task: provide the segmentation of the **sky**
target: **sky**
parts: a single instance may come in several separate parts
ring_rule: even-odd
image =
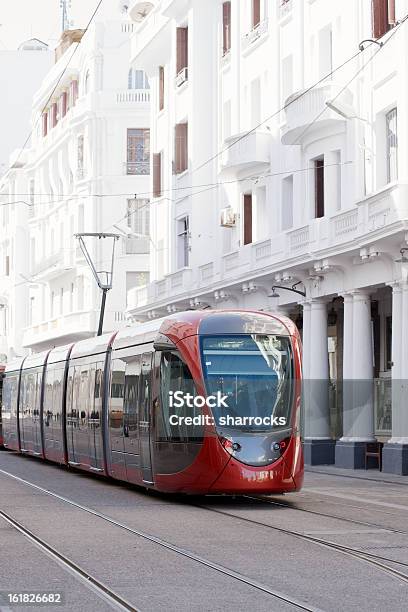
[[[39,38],[54,48],[58,41],[61,31],[61,15],[60,0],[0,0],[0,50],[9,49],[16,49],[20,43],[30,38]],[[98,4],[98,0],[71,0],[71,8],[68,9],[69,17],[73,22],[72,27],[77,28],[85,27]],[[120,0],[103,0],[97,16],[104,18],[120,16]]]

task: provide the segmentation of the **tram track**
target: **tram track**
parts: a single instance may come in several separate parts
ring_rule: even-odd
[[[328,549],[334,550],[347,556],[353,557],[376,567],[382,571],[407,584],[408,584],[408,575],[393,568],[383,563],[383,561],[403,566],[408,568],[408,563],[395,560],[371,553],[319,538],[304,533],[265,523],[225,511],[213,508],[204,505],[192,504],[197,508],[215,513],[265,528],[271,529],[277,532],[300,539],[304,541],[310,542]]]
[[[323,612],[316,607],[312,607],[307,603],[303,602],[248,577],[227,567],[204,558],[163,539],[140,530],[133,528],[91,508],[82,505],[74,501],[26,480],[4,470],[0,469],[0,473],[13,479],[20,483],[32,488],[76,508],[103,520],[108,523],[173,552],[199,564],[206,567],[266,594],[274,598],[292,606],[294,608],[308,612]],[[17,521],[0,510],[0,516],[14,522],[18,530],[25,530],[27,537],[33,537],[38,543],[47,547],[58,556],[65,557],[35,535]],[[124,608],[125,609],[137,611],[136,607]]]
[[[102,582],[69,558],[61,553],[21,523],[7,513],[0,509],[0,516],[3,520],[56,562],[65,570],[72,574],[114,609],[123,612],[138,612],[137,608],[131,604]]]
[[[389,532],[408,536],[408,531],[401,530],[375,523],[348,518],[321,512],[298,507],[289,503],[278,502],[262,496],[257,496],[243,495],[244,498],[266,503],[270,505],[286,508],[293,510],[326,518],[333,519],[352,524],[379,529]]]
[[[289,604],[298,609],[315,612],[317,608],[312,608],[307,604],[296,600],[286,595],[222,565],[213,562],[151,534],[133,528],[91,508],[85,506],[58,494],[1,469],[0,473],[65,503],[99,518],[111,524],[135,535],[158,545],[247,585],[268,594],[277,599]],[[296,531],[273,525],[200,504],[188,502],[192,507],[215,513],[257,526],[268,529],[318,545],[367,563],[408,585],[408,575],[382,562],[408,567],[408,563],[367,552]],[[361,525],[374,527],[408,536],[408,532],[389,529],[382,526],[349,519],[345,519],[329,514],[295,508],[287,504],[276,502],[271,503],[303,512],[313,513],[333,519],[356,523]],[[244,498],[251,499],[268,504],[272,501],[261,497],[243,496]]]

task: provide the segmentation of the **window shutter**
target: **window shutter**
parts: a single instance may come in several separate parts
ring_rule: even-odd
[[[161,153],[154,153],[153,156],[153,197],[159,197],[162,195],[161,174],[161,167],[162,157]]]
[[[47,112],[44,112],[42,115],[42,135],[45,137],[47,135],[48,131],[48,116]]]
[[[63,92],[61,96],[61,116],[63,117],[66,115],[67,111],[67,92]]]
[[[164,109],[164,67],[160,65],[159,70],[159,109],[160,111]]]
[[[51,127],[55,127],[57,124],[57,103],[53,103],[51,107]]]
[[[229,1],[223,3],[223,53],[226,54],[230,50],[231,46],[231,2]]]
[[[389,30],[388,15],[388,0],[372,0],[372,18],[373,36],[375,39],[379,38],[385,34]]]
[[[76,100],[77,100],[78,94],[78,82],[77,80],[73,80],[71,83],[71,103],[72,107],[74,105]]]
[[[185,123],[175,125],[175,173],[178,174],[184,172],[188,167],[188,125],[189,124]]]
[[[388,0],[388,23],[394,25],[395,25],[396,21],[395,12],[395,0]]]
[[[252,194],[244,194],[244,226],[243,239],[244,245],[252,243]]]
[[[252,22],[253,28],[257,27],[259,25],[261,18],[261,11],[260,0],[252,0]]]
[[[324,158],[320,159],[316,159],[314,163],[315,167],[315,218],[321,218],[325,215],[324,194]]]
[[[179,74],[182,70],[188,66],[188,28],[177,28],[177,59],[176,57],[177,65],[177,74]]]

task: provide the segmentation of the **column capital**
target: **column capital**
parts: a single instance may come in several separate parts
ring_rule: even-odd
[[[395,293],[401,293],[404,282],[400,280],[396,280],[388,283],[386,283],[386,286],[391,288],[394,294]]]

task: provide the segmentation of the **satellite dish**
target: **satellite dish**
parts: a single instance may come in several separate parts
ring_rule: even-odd
[[[148,14],[154,6],[153,2],[141,1],[134,4],[132,8],[129,12],[130,16],[133,20],[137,22],[141,22]]]

